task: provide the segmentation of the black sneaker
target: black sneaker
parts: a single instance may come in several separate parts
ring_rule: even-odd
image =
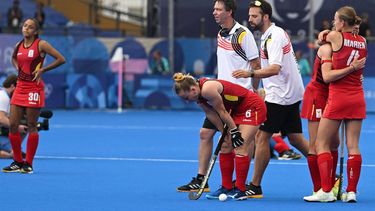
[[[20,170],[21,173],[29,174],[33,173],[33,169],[31,165],[26,162],[25,162],[21,169]]]
[[[193,177],[190,183],[187,184],[179,187],[177,189],[178,192],[197,192],[199,190],[202,180],[198,179],[195,177]],[[207,183],[204,188],[204,192],[210,192],[210,190],[208,184],[209,183]]]
[[[248,196],[247,197],[246,192],[244,192],[237,188],[234,188],[232,191],[227,194],[228,196],[229,197],[237,201],[243,200],[247,200]]]
[[[23,167],[24,164],[16,161],[12,162],[10,165],[10,166],[5,167],[1,170],[6,173],[16,172],[20,172]]]
[[[287,150],[279,154],[278,160],[296,160],[301,158],[303,156],[295,152],[291,149],[289,150]]]
[[[261,186],[256,186],[251,183],[248,185],[246,185],[246,193],[245,191],[247,198],[263,198],[263,196]]]

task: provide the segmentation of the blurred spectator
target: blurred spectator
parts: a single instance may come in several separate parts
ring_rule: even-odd
[[[164,57],[162,55],[160,51],[156,50],[157,51],[154,51],[152,55],[153,59],[153,61],[151,64],[151,68],[152,74],[159,75],[166,75],[170,74],[170,70],[168,60]]]
[[[301,75],[310,75],[311,73],[311,68],[309,64],[309,63],[306,58],[303,57],[303,54],[301,50],[297,50],[295,53],[295,56],[297,60],[299,68]]]
[[[196,77],[194,78],[199,78],[204,76],[205,75],[204,66],[204,62],[200,59],[198,59],[194,62],[193,67],[193,71],[192,76]]]
[[[19,0],[14,0],[13,2],[13,6],[9,8],[7,14],[8,22],[8,26],[9,32],[13,33],[17,33],[22,20],[23,14],[23,13],[20,7],[19,6],[20,3]]]
[[[45,14],[43,10],[44,4],[41,2],[36,2],[36,10],[34,16],[34,17],[39,23],[40,29],[43,29],[45,20]]]
[[[363,13],[361,19],[362,17],[362,21],[360,25],[359,31],[359,35],[363,36],[363,37],[367,38],[371,36],[371,30],[369,22],[369,18],[367,13]]]
[[[320,32],[326,30],[331,30],[331,26],[330,21],[329,21],[326,19],[324,19],[321,24],[321,26],[319,30]]]

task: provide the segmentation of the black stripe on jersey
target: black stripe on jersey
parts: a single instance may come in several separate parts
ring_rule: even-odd
[[[237,54],[246,61],[247,61],[247,57],[245,52],[242,48],[239,42],[239,38],[241,34],[241,33],[245,32],[246,33],[244,29],[240,27],[240,28],[237,29],[233,35],[231,41],[232,47]]]

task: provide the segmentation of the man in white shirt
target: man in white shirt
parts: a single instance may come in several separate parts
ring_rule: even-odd
[[[258,69],[260,68],[258,48],[252,33],[245,27],[234,20],[234,15],[236,11],[236,0],[215,0],[213,14],[216,22],[221,28],[217,36],[218,45],[217,49],[218,71],[218,79],[229,81],[240,85],[246,88],[256,91],[258,87],[260,79],[242,78],[235,78],[232,76],[232,72],[239,69],[250,71],[252,69]],[[199,165],[197,177],[193,177],[193,180],[188,184],[178,187],[177,191],[181,192],[198,191],[201,183],[207,171],[213,147],[213,138],[217,130],[217,128],[206,118],[200,131],[199,160]],[[207,184],[204,191],[209,192],[210,190]],[[253,151],[249,153],[252,155]]]
[[[308,143],[302,133],[302,127],[299,109],[300,102],[303,98],[304,88],[302,80],[290,40],[286,32],[281,28],[271,22],[272,12],[272,8],[270,4],[263,0],[258,0],[251,3],[249,9],[249,24],[254,30],[258,30],[262,33],[260,50],[261,62],[261,69],[249,71],[243,70],[234,71],[233,76],[237,78],[243,77],[262,78],[263,85],[266,93],[265,99],[267,107],[267,121],[261,126],[256,138],[256,146],[254,172],[252,181],[248,187],[246,193],[249,198],[262,198],[263,196],[260,184],[264,173],[270,159],[269,140],[273,133],[281,132],[283,134],[288,136],[289,142],[306,156],[308,152]]]

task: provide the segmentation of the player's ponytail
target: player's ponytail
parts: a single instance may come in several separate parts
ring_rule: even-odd
[[[345,22],[346,22],[348,26],[354,26],[357,20],[357,16],[358,17],[354,8],[349,6],[343,6],[345,7],[341,7],[337,12],[339,14],[339,18]]]
[[[175,80],[174,87],[175,91],[177,94],[181,92],[182,91],[187,91],[189,90],[191,86],[197,85],[196,81],[194,77],[188,74],[179,73],[175,73],[173,76],[174,82]]]
[[[17,43],[12,55],[12,58],[15,59],[17,58],[17,54],[20,46],[23,42],[23,40],[22,40]]]

